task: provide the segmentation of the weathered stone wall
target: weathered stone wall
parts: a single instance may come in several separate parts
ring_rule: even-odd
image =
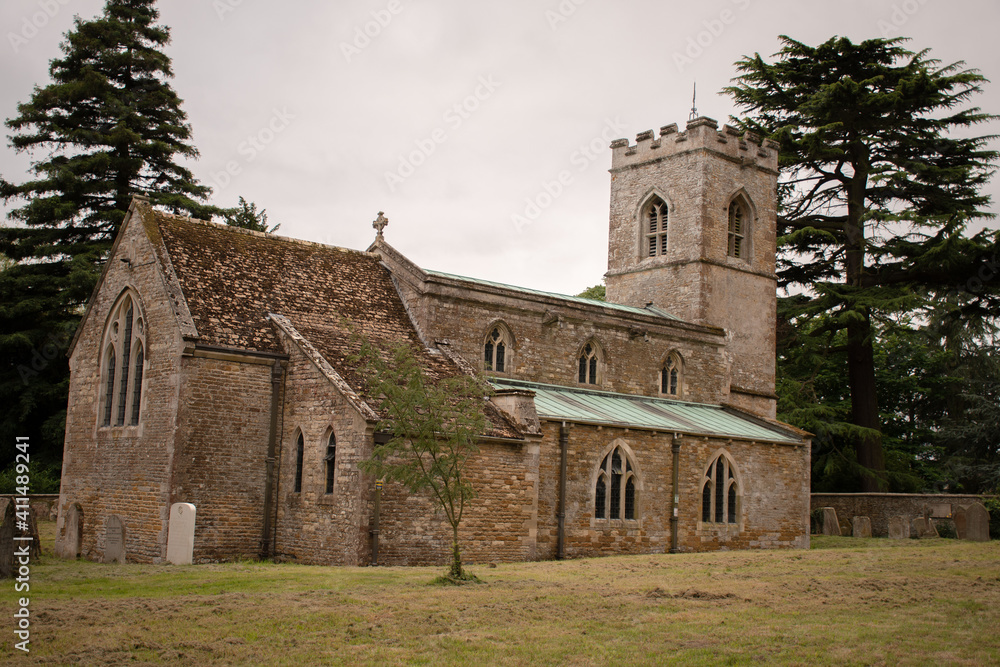
[[[262,536],[267,447],[269,434],[272,360],[238,361],[226,358],[214,358],[195,351],[196,356],[185,356],[182,363],[180,413],[171,502],[192,503],[197,509],[194,543],[194,562],[200,562],[258,556]]]
[[[678,548],[684,552],[742,548],[808,547],[809,495],[809,447],[681,437],[679,459],[679,507]],[[582,425],[571,425],[567,449],[566,556],[571,557],[633,553],[661,553],[670,549],[670,519],[672,508],[672,434]],[[596,520],[594,509],[597,470],[605,455],[617,444],[632,454],[640,482],[637,492],[637,520]],[[742,496],[737,526],[702,524],[702,482],[706,468],[720,449],[725,449],[736,463],[742,483]],[[556,557],[559,463],[558,424],[545,423],[540,466],[538,545],[538,558]]]
[[[123,231],[107,263],[106,273],[77,335],[70,360],[71,373],[57,529],[57,553],[62,549],[66,534],[65,516],[71,506],[78,503],[83,513],[82,555],[91,559],[101,559],[104,549],[105,526],[108,516],[118,514],[125,523],[125,550],[129,561],[159,562],[165,554],[170,482],[178,400],[180,340],[173,305],[164,288],[164,280],[143,227],[135,218]],[[145,337],[140,419],[138,426],[101,426],[100,397],[105,387],[102,377],[102,341],[109,314],[124,289],[132,289],[139,302]]]
[[[282,421],[277,514],[276,552],[279,557],[305,563],[355,565],[368,563],[370,546],[368,518],[371,504],[372,478],[359,470],[358,462],[371,455],[372,435],[366,432],[367,423],[306,356],[286,340],[291,355],[285,381],[284,407]],[[326,456],[331,431],[335,435],[336,449],[334,486],[331,494],[326,493]],[[297,441],[300,432],[303,436],[302,491],[295,492]]]
[[[904,494],[882,493],[815,493],[811,495],[811,508],[832,507],[836,510],[840,523],[850,522],[854,516],[867,516],[871,519],[872,535],[876,537],[888,537],[888,524],[891,516],[905,516],[908,521],[924,514],[925,510],[930,511],[932,519],[950,519],[958,506],[981,502],[989,496],[969,494]]]
[[[723,347],[725,341],[720,330],[643,315],[585,305],[472,282],[433,276],[418,289],[399,280],[400,292],[424,336],[431,341],[447,339],[452,349],[476,368],[484,369],[483,350],[487,335],[498,322],[505,324],[514,337],[504,373],[490,373],[515,379],[573,386],[586,386],[616,392],[660,396],[660,372],[668,355],[674,350],[682,356],[683,370],[680,399],[719,404],[728,393],[729,375]],[[597,385],[578,385],[579,351],[592,339],[602,348],[604,360]]]
[[[459,534],[463,558],[466,563],[504,562],[532,560],[537,557],[535,546],[537,512],[538,444],[510,444],[494,441],[480,443],[478,454],[470,461],[467,477],[478,495],[466,509]],[[382,493],[379,556],[379,563],[394,565],[423,565],[448,563],[451,557],[451,529],[443,513],[427,494],[411,494],[398,483],[387,483]]]
[[[675,126],[662,128],[659,139],[644,132],[631,147],[625,139],[613,143],[607,300],[640,307],[650,302],[686,320],[725,328],[727,335],[727,352],[733,389],[740,394],[731,401],[764,416],[774,417],[775,327],[776,303],[775,248],[777,153],[775,145],[745,140],[727,127],[719,131],[714,120],[700,119],[688,123],[687,131],[678,133]],[[669,204],[668,253],[648,258],[640,242],[645,238],[642,208],[654,192]],[[729,204],[739,194],[749,201],[751,209],[745,260],[727,256]]]

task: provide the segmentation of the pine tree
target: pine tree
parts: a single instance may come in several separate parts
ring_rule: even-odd
[[[998,155],[985,147],[991,137],[962,137],[953,133],[997,118],[974,107],[963,107],[985,80],[976,70],[964,69],[964,62],[941,66],[926,50],[914,53],[902,48],[903,39],[873,39],[857,44],[835,37],[814,48],[782,36],[783,47],[772,64],[757,54],[739,61],[734,85],[725,89],[747,113],[740,126],[780,141],[783,176],[779,190],[779,285],[810,292],[810,298],[798,300],[791,318],[813,320],[808,329],[816,338],[842,332],[850,401],[850,438],[863,475],[862,488],[871,492],[886,487],[885,466],[873,344],[876,318],[925,306],[928,298],[953,286],[957,273],[975,272],[969,257],[988,255],[997,240],[981,234],[970,239],[962,234],[970,221],[990,216],[982,211],[990,200],[981,190]]]
[[[29,101],[18,106],[18,116],[7,120],[12,148],[35,156],[29,179],[19,184],[0,178],[0,198],[25,202],[9,214],[16,224],[0,228],[0,252],[16,263],[0,273],[0,402],[6,405],[0,426],[0,447],[8,448],[16,436],[31,436],[35,455],[57,462],[61,456],[68,373],[65,353],[84,305],[94,287],[111,244],[134,194],[145,194],[154,205],[208,219],[218,210],[202,202],[209,193],[177,159],[197,157],[181,101],[166,80],[172,76],[170,60],[161,50],[169,41],[169,29],[155,24],[158,16],[154,0],[108,0],[102,16],[86,22],[78,18],[61,46],[63,56],[50,62],[51,84],[35,88]]]
[[[258,212],[255,202],[248,202],[240,195],[238,206],[222,210],[223,219],[227,225],[260,232],[273,233],[279,229],[281,223],[268,227],[266,209],[262,209]]]

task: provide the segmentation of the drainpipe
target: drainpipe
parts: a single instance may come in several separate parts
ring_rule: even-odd
[[[557,517],[558,522],[557,535],[557,559],[563,560],[565,556],[565,532],[566,498],[567,460],[568,436],[568,427],[566,422],[563,422],[560,427],[559,437],[560,453],[559,501],[559,509]]]
[[[671,531],[671,544],[670,553],[678,553],[678,524],[679,502],[679,453],[680,451],[679,434],[673,434],[672,448],[672,479],[673,495],[672,514],[670,519]]]
[[[260,550],[261,558],[269,558],[272,554],[272,507],[274,503],[274,489],[280,393],[284,372],[281,360],[275,360],[271,374],[272,395],[268,447],[266,462],[266,475],[264,501],[264,519]]]

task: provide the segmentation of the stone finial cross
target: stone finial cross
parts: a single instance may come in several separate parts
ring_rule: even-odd
[[[373,221],[372,225],[377,231],[378,237],[382,237],[384,228],[388,225],[389,220],[384,216],[384,211],[379,211],[377,219]]]

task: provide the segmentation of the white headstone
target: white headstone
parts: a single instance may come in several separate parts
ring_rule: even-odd
[[[171,506],[168,528],[167,553],[167,562],[178,565],[184,565],[193,563],[193,547],[195,527],[196,507],[191,503],[176,503]]]

